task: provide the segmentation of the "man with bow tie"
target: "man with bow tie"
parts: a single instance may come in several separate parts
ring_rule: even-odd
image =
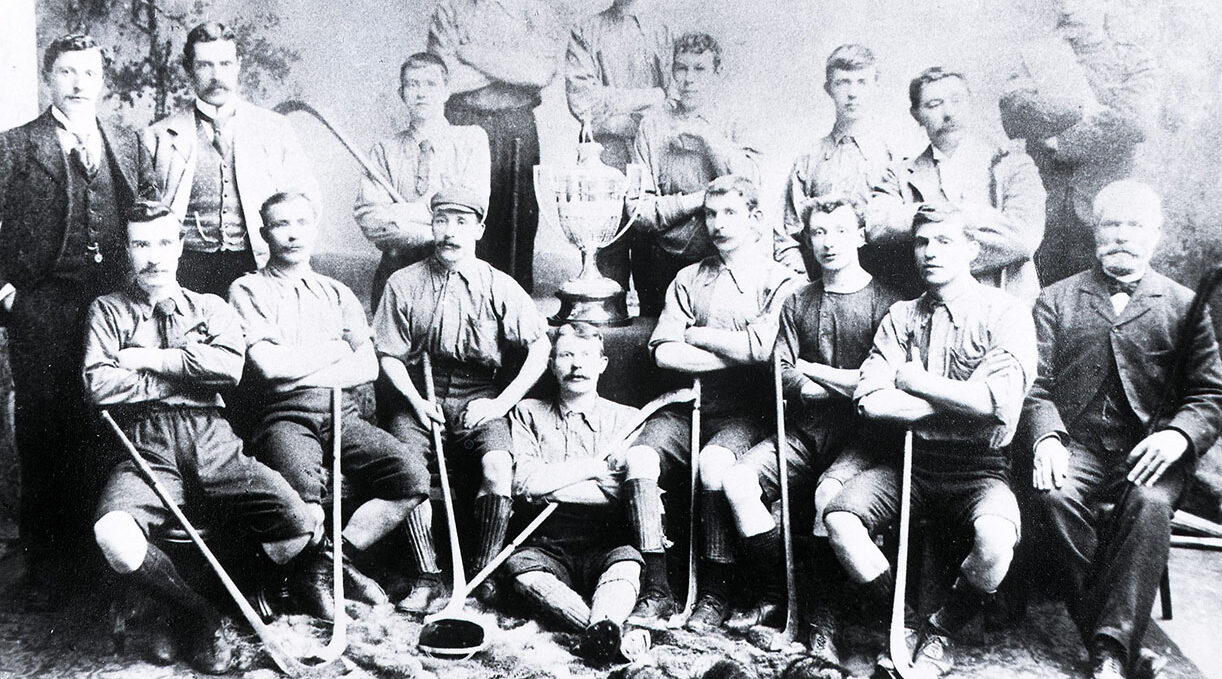
[[[21,468],[20,532],[31,576],[44,576],[48,585],[57,582],[48,567],[50,560],[79,552],[68,547],[72,540],[86,538],[90,463],[83,455],[86,420],[80,374],[84,311],[94,298],[115,288],[122,280],[126,259],[123,255],[123,214],[131,203],[135,150],[129,136],[98,120],[96,107],[103,94],[104,59],[100,48],[90,36],[70,35],[54,40],[46,49],[42,72],[53,103],[35,120],[0,135],[0,306],[6,317],[15,391],[15,434]]]
[[[1069,609],[1091,654],[1093,678],[1116,679],[1131,676],[1168,554],[1171,514],[1194,471],[1196,458],[1210,450],[1222,425],[1222,365],[1208,312],[1183,328],[1193,292],[1150,269],[1149,263],[1159,238],[1163,219],[1159,197],[1149,186],[1126,179],[1103,187],[1093,203],[1096,266],[1044,289],[1034,310],[1039,350],[1039,373],[1025,404],[1023,418],[1033,459],[1034,511],[1043,531],[1041,546],[1050,551],[1050,562],[1064,567]],[[1172,375],[1183,331],[1191,333],[1184,374]],[[1169,381],[1176,386],[1172,402],[1160,404]],[[1118,505],[1100,518],[1104,505]]]
[[[189,31],[184,48],[183,64],[196,95],[193,106],[155,123],[140,134],[139,191],[168,204],[184,226],[184,250],[180,267],[180,283],[189,290],[225,296],[231,283],[238,277],[268,263],[268,246],[259,233],[261,222],[258,209],[271,194],[290,189],[299,190],[318,202],[319,192],[307,160],[287,120],[281,116],[242,100],[237,90],[241,63],[235,32],[220,23],[206,22]]]

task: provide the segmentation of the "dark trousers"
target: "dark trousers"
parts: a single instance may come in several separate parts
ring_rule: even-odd
[[[538,207],[534,190],[533,168],[541,160],[534,109],[528,106],[502,111],[483,111],[457,106],[452,102],[446,106],[446,117],[453,125],[479,125],[488,135],[491,162],[490,175],[491,184],[485,234],[477,245],[477,256],[500,270],[511,274],[528,293],[533,292],[533,264],[534,246],[538,223]],[[516,176],[513,149],[515,139],[520,140]],[[517,199],[516,221],[514,217],[514,195]]]
[[[1062,488],[1046,493],[1036,492],[1031,503],[1042,534],[1036,538],[1052,563],[1064,569],[1068,607],[1087,645],[1104,635],[1120,643],[1134,659],[1139,651],[1169,552],[1170,522],[1174,508],[1189,478],[1191,464],[1182,460],[1171,467],[1154,486],[1133,486],[1125,496],[1127,465],[1124,452],[1105,456],[1072,444],[1069,472]],[[1108,504],[1120,502],[1110,513],[1103,513]]]
[[[93,286],[67,280],[53,279],[17,293],[8,328],[10,356],[14,380],[15,434],[21,473],[20,535],[32,559],[80,553],[70,546],[88,535],[89,519],[104,463],[94,458],[100,449],[89,421],[81,375],[85,313],[95,294]]]

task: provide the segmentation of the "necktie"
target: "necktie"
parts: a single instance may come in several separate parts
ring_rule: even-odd
[[[1133,295],[1140,282],[1140,279],[1124,282],[1108,276],[1107,283],[1109,296],[1119,294]]]
[[[418,196],[424,196],[428,191],[430,184],[430,179],[431,165],[434,153],[434,148],[432,142],[426,139],[419,143],[419,153],[416,174],[416,192]]]
[[[183,344],[181,333],[176,318],[176,302],[171,298],[165,298],[157,302],[154,308],[154,314],[158,320],[158,328],[162,345],[162,348],[177,348]]]
[[[70,150],[69,155],[70,161],[75,164],[76,168],[82,172],[87,179],[91,180],[96,176],[98,169],[97,159],[93,157],[89,149],[88,138],[77,133],[69,131],[76,140],[76,145]]]
[[[209,119],[206,115],[205,118],[210,124],[213,131],[212,140],[212,145],[223,158],[228,158],[231,146],[227,133],[232,116],[223,119],[219,117]]]

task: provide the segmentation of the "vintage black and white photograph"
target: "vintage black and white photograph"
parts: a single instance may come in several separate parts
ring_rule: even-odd
[[[0,678],[158,679],[200,676],[378,679],[1222,679],[1222,356],[1222,5],[1197,0],[0,0]]]

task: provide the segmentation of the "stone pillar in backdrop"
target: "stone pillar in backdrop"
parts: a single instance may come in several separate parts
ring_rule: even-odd
[[[28,122],[38,114],[38,55],[36,33],[35,0],[4,0],[3,20],[0,20],[0,131]],[[18,501],[18,467],[13,441],[13,407],[11,373],[8,361],[7,334],[0,331],[0,541],[15,538]]]

